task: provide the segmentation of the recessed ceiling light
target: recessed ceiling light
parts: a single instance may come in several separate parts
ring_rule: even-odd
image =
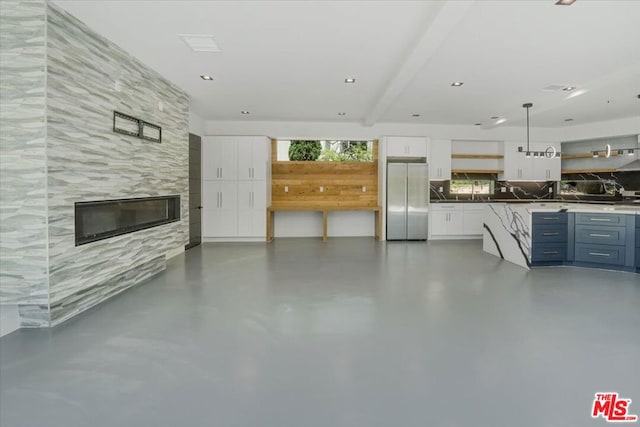
[[[561,5],[568,6],[573,4],[576,0],[558,0],[555,4],[557,5]]]
[[[420,114],[412,114],[412,117],[420,117]]]
[[[344,112],[338,112],[338,115],[340,116],[344,116],[347,114]]]
[[[242,114],[246,115],[250,114],[250,112],[246,110],[242,110],[241,113]]]
[[[451,86],[458,87],[462,86],[465,83],[463,82],[456,81],[451,84]]]
[[[501,118],[494,123],[498,124],[501,124],[507,121],[507,119],[505,118]]]
[[[346,83],[355,83],[356,79],[354,78],[347,78],[343,81]]]
[[[212,35],[198,34],[180,34],[178,35],[194,52],[220,52],[221,50],[219,46]]]
[[[201,75],[200,77],[204,80],[210,81],[215,79],[212,76],[208,75]]]
[[[572,86],[569,86],[565,87],[561,90],[567,92],[572,91],[576,89],[577,88]]]
[[[563,120],[566,122],[570,122],[574,120],[573,118],[568,118]]]

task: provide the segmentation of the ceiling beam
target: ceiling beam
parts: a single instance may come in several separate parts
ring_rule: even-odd
[[[375,103],[364,119],[364,126],[371,126],[379,121],[393,103],[413,80],[418,73],[437,51],[443,42],[463,18],[469,9],[476,0],[460,1],[449,0],[445,2],[436,2],[423,26],[423,31],[416,43],[408,52],[404,60],[400,61],[391,78],[380,93]]]

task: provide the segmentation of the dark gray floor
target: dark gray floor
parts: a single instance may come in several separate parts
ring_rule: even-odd
[[[196,248],[171,261],[168,271],[51,331],[19,331],[0,339],[0,427],[66,426],[96,427],[109,426],[411,427],[507,426],[564,427],[601,426],[607,423],[590,417],[594,392],[616,391],[633,400],[630,412],[640,414],[640,278],[634,274],[567,268],[547,268],[530,272],[483,253],[480,242],[383,243],[363,238],[332,238],[325,244],[316,239],[280,239],[271,244],[217,244]]]

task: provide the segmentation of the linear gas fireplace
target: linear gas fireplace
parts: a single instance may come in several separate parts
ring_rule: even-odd
[[[180,220],[180,195],[173,196],[138,198],[75,203],[75,242],[76,246],[116,236],[173,222]]]

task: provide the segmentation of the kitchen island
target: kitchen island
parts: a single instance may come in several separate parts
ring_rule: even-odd
[[[640,208],[622,205],[571,204],[551,202],[547,203],[495,203],[487,204],[484,211],[483,228],[483,250],[525,268],[546,265],[571,265],[632,271],[638,271],[640,255],[640,232]]]

